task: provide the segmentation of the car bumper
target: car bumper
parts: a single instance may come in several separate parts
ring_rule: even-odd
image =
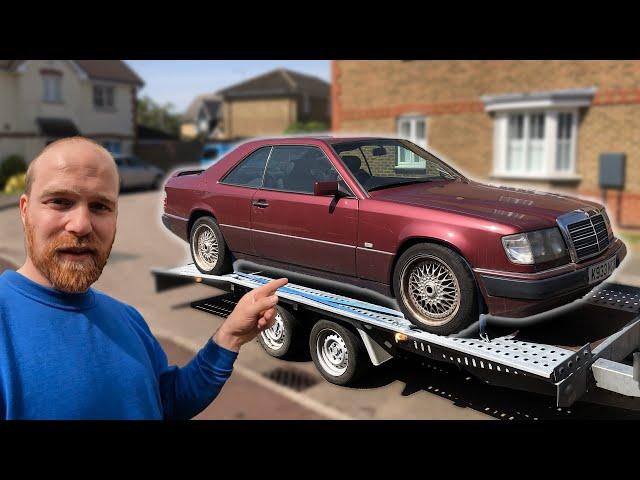
[[[501,315],[509,316],[510,310],[515,316],[529,315],[550,308],[554,305],[566,303],[582,296],[606,279],[590,284],[589,279],[589,267],[614,257],[616,257],[616,269],[627,255],[627,249],[623,242],[617,238],[608,249],[600,255],[582,264],[573,264],[548,271],[534,274],[514,274],[507,272],[493,272],[479,271],[475,272],[490,310],[499,310]]]
[[[188,219],[184,218],[174,215],[163,213],[162,216],[162,222],[165,227],[182,239],[189,242],[187,229],[188,223]]]

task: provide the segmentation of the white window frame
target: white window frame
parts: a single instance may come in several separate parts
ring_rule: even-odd
[[[58,74],[46,73],[42,73],[43,89],[43,101],[51,103],[63,103],[62,96],[62,76]]]
[[[485,111],[494,114],[493,168],[492,177],[554,180],[580,180],[581,176],[577,174],[577,146],[579,131],[578,125],[582,108],[589,108],[597,91],[596,87],[559,90],[503,94],[497,95],[486,95],[481,97],[485,107]],[[508,115],[518,113],[530,114],[536,112],[545,114],[545,144],[544,171],[539,173],[523,172],[509,172],[506,167],[508,139]],[[559,170],[556,167],[558,122],[559,113],[570,113],[572,117],[572,124],[569,163],[569,170]]]
[[[409,114],[398,117],[397,122],[397,132],[398,136],[418,145],[423,148],[427,148],[428,127],[427,116],[420,114]],[[401,161],[400,156],[400,148],[398,147],[397,157],[398,161],[396,168],[406,168],[411,169],[420,168],[424,168],[423,161],[421,162],[415,162],[415,158],[411,161]],[[424,138],[418,139],[416,134],[417,124],[420,120],[424,123]],[[409,122],[409,136],[402,136],[401,124]]]
[[[495,113],[494,122],[494,169],[491,176],[505,178],[546,179],[579,179],[576,170],[576,157],[578,129],[578,108],[558,108],[554,109],[529,109],[503,110]],[[537,172],[526,171],[527,153],[529,115],[539,113],[545,114],[543,169]],[[525,157],[525,169],[517,171],[509,170],[507,166],[508,146],[508,127],[509,115],[521,114],[525,116],[523,149]],[[570,113],[572,117],[572,124],[569,160],[569,168],[565,170],[558,170],[556,161],[558,116],[559,113]]]
[[[93,105],[96,110],[107,110],[112,111],[116,109],[116,90],[115,85],[103,84],[94,84],[92,94],[93,96],[92,101]],[[100,90],[103,105],[98,105],[96,102],[96,90]],[[107,97],[108,99],[107,90],[111,89],[111,104],[107,104]]]

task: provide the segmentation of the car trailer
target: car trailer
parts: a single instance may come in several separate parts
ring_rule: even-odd
[[[579,399],[640,411],[640,288],[604,282],[581,302],[581,308],[564,314],[567,318],[560,318],[545,322],[543,329],[532,327],[528,337],[526,327],[490,338],[483,329],[471,335],[445,336],[430,333],[417,328],[398,311],[372,303],[289,282],[277,292],[279,299],[275,324],[257,337],[263,347],[273,357],[283,358],[303,348],[309,348],[313,361],[324,378],[334,384],[345,385],[355,382],[371,366],[377,366],[394,357],[414,359],[425,358],[453,364],[485,382],[500,386],[556,396],[557,407],[569,407]],[[235,272],[218,276],[202,274],[193,264],[169,269],[153,269],[156,292],[200,282],[229,292],[192,303],[191,307],[224,317],[228,316],[243,294],[273,279],[258,273]],[[578,344],[564,337],[558,342],[544,342],[544,329],[555,328],[561,322],[570,323],[572,331],[580,330],[589,317],[595,320],[597,334],[592,338],[579,334]],[[483,324],[489,316],[481,315],[479,324]],[[611,323],[614,331],[601,328]]]

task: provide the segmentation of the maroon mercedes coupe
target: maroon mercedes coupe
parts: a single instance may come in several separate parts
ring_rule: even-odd
[[[486,185],[468,179],[429,152],[404,139],[307,137],[262,139],[242,144],[208,169],[178,172],[166,182],[163,224],[190,244],[193,259],[200,272],[217,275],[230,272],[235,258],[364,287],[395,298],[406,317],[420,328],[440,335],[461,331],[482,313],[508,317],[524,317],[563,305],[584,295],[611,274],[627,254],[625,244],[615,237],[603,205],[561,195]]]

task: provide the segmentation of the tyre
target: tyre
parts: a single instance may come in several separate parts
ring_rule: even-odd
[[[475,281],[464,260],[453,250],[437,244],[422,243],[411,247],[401,255],[394,270],[393,279],[393,290],[399,306],[406,318],[419,328],[435,334],[446,335],[458,332],[466,327],[478,318],[478,301]]]
[[[355,383],[365,375],[372,365],[361,339],[349,329],[337,323],[326,320],[319,320],[312,329],[309,341],[310,353],[317,368],[324,378],[333,384],[344,385]]]
[[[307,344],[307,340],[304,327],[296,317],[284,307],[278,305],[276,308],[276,318],[273,326],[258,335],[258,340],[260,344],[268,354],[274,357],[283,359],[292,358],[303,352]]]
[[[220,275],[232,272],[232,263],[231,254],[225,242],[220,229],[213,217],[205,216],[197,219],[193,225],[190,232],[190,247],[192,258],[199,271],[205,274],[216,275]]]

